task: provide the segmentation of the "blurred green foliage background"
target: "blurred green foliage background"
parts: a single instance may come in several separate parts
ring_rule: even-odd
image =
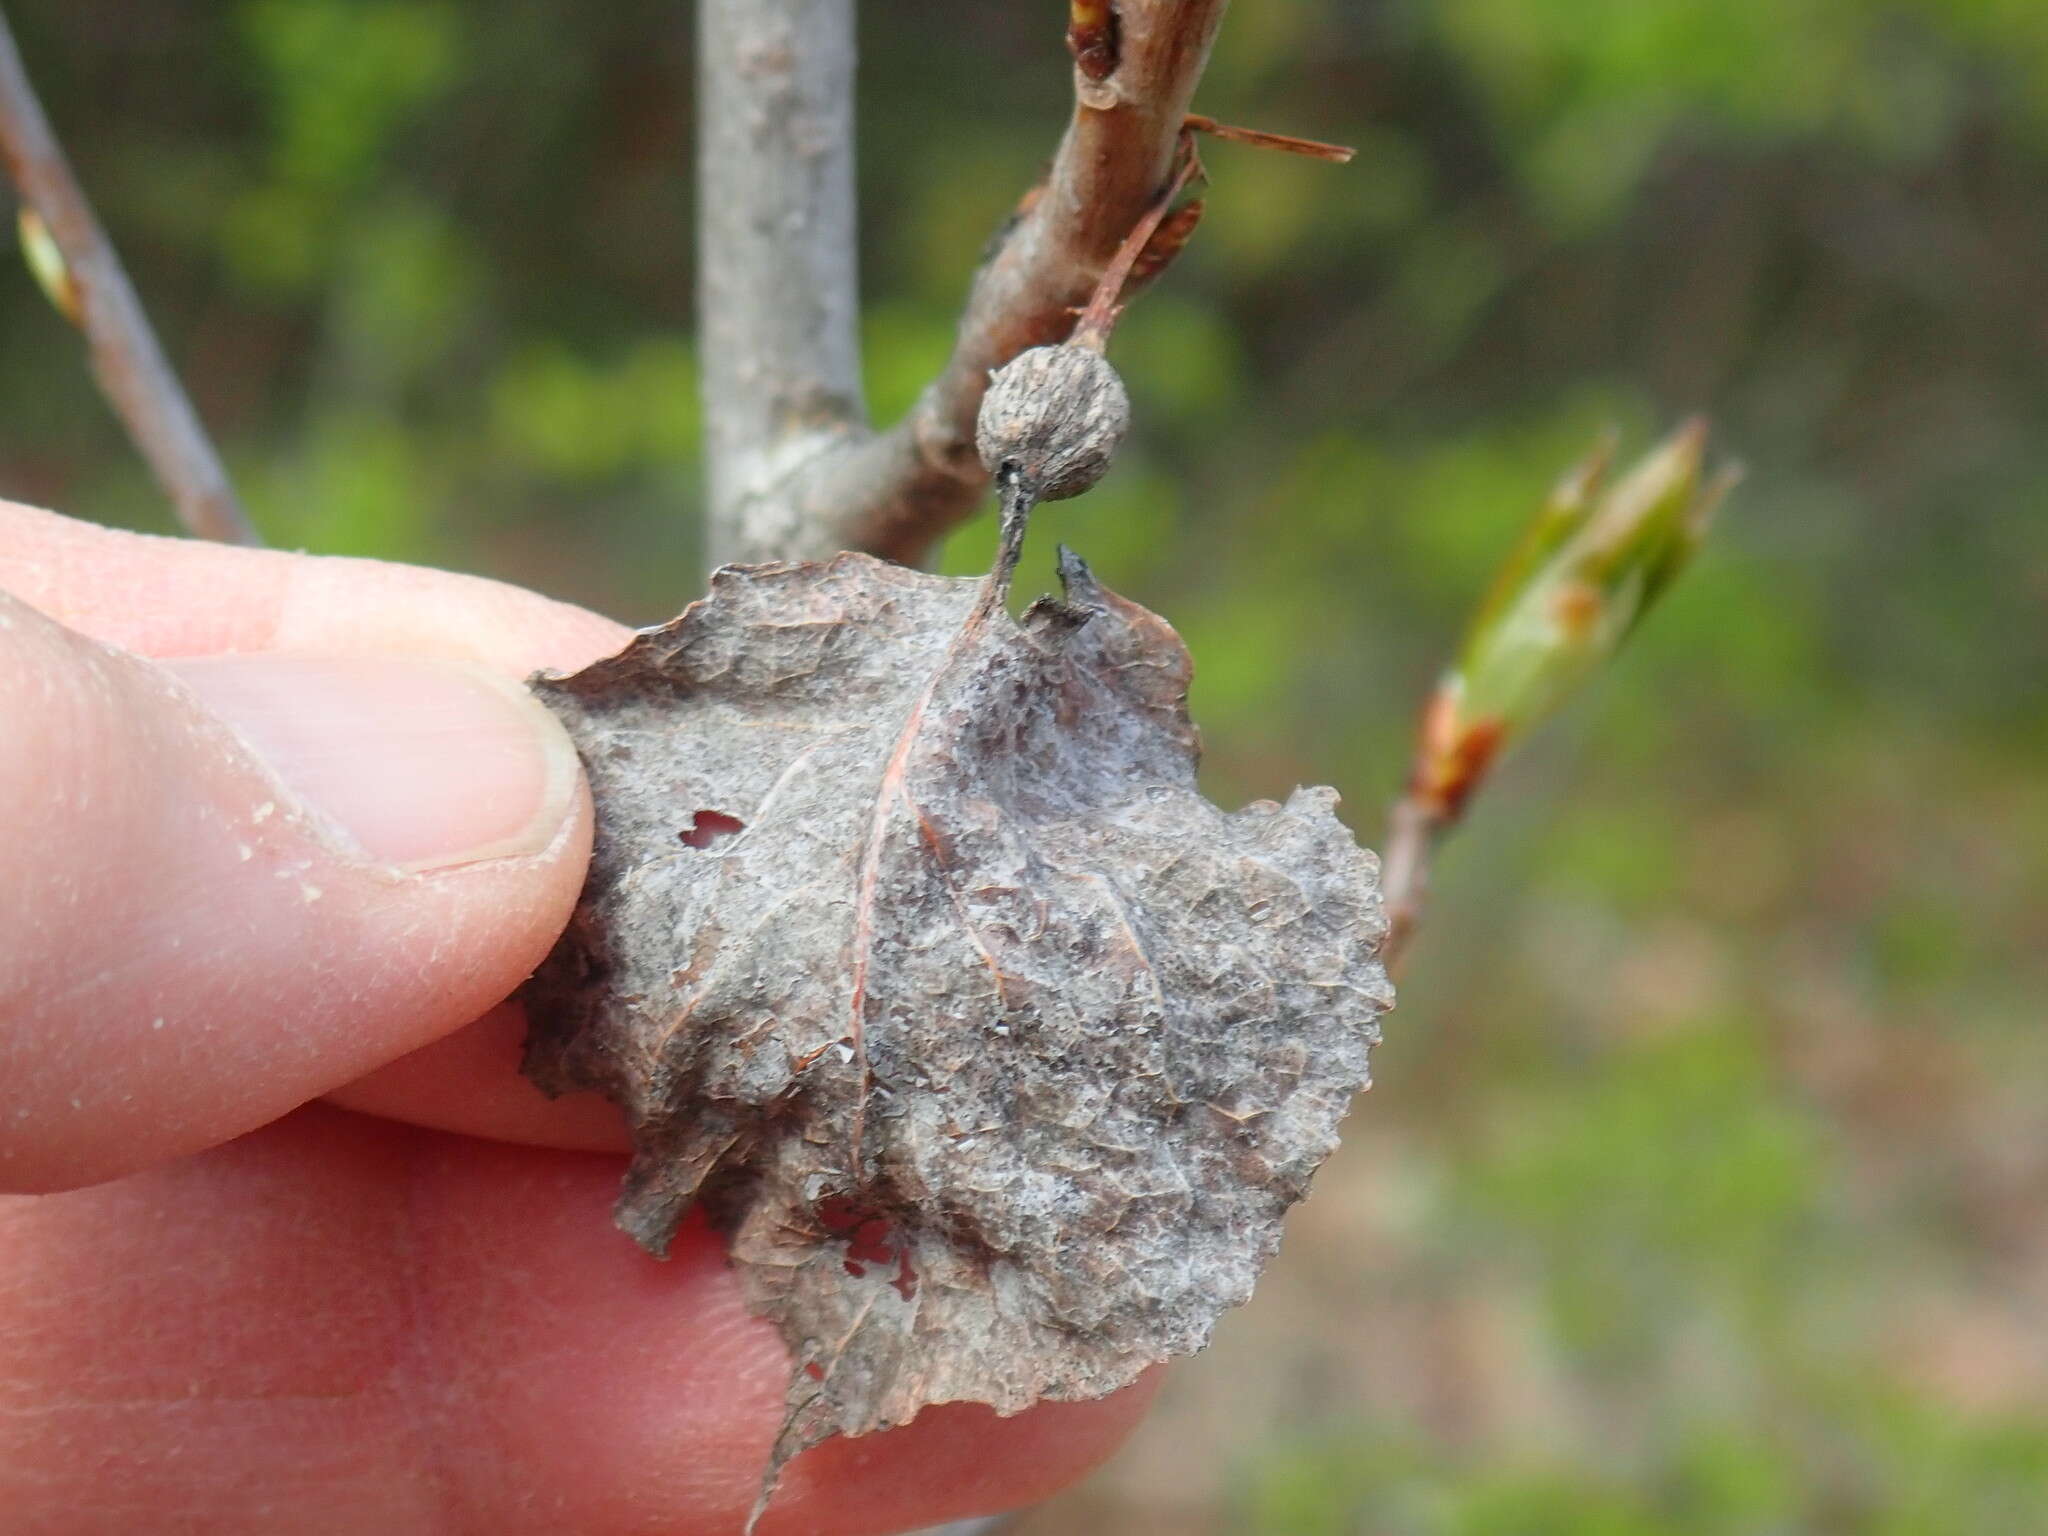
[[[1256,1302],[1174,1380],[1152,1426],[1093,1483],[1032,1518],[1030,1532],[1612,1536],[2023,1531],[2048,1518],[2048,249],[2048,5],[2019,0],[1239,0],[1197,105],[1220,118],[1359,144],[1349,170],[1212,145],[1210,214],[1186,259],[1131,312],[1116,347],[1140,413],[1137,439],[1100,492],[1047,511],[1035,548],[1072,541],[1113,584],[1173,618],[1193,648],[1212,790],[1225,801],[1333,781],[1368,841],[1405,765],[1413,713],[1488,575],[1554,477],[1611,421],[1632,450],[1695,408],[1750,470],[1704,555],[1609,673],[1506,767],[1448,853],[1370,1095]],[[691,300],[689,13],[677,1],[34,0],[9,7],[30,69],[270,540],[480,570],[651,622],[693,594],[699,490]],[[1055,0],[869,0],[863,11],[862,180],[871,403],[888,418],[937,367],[979,248],[1050,154],[1069,94]],[[166,529],[166,512],[92,390],[78,343],[19,269],[0,286],[0,493],[115,523]],[[955,537],[946,563],[970,570],[990,548],[986,519]]]

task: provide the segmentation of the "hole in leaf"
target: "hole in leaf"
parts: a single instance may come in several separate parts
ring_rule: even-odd
[[[678,835],[685,845],[698,850],[706,850],[718,842],[742,832],[745,825],[739,818],[714,810],[700,810],[695,813],[691,827]]]
[[[844,1240],[843,1270],[850,1276],[864,1279],[870,1266],[895,1271],[888,1282],[906,1302],[914,1299],[918,1284],[908,1248],[890,1219],[859,1205],[845,1197],[834,1195],[819,1201],[813,1212],[821,1228]]]
[[[814,1210],[814,1214],[819,1223],[829,1232],[842,1235],[852,1231],[865,1218],[865,1214],[849,1200],[842,1196],[830,1195],[819,1201]]]
[[[870,1217],[857,1227],[848,1243],[848,1255],[851,1260],[862,1263],[883,1264],[894,1259],[894,1235],[888,1223],[879,1217]]]

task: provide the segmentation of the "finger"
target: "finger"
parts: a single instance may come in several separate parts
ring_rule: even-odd
[[[390,656],[328,659],[222,656],[157,666],[82,637],[0,594],[0,822],[11,840],[0,873],[0,1187],[41,1190],[105,1178],[239,1134],[462,1025],[505,996],[541,959],[566,920],[583,874],[590,832],[587,798],[568,737],[521,686],[474,667]]]
[[[351,1532],[724,1536],[738,1531],[781,1414],[787,1359],[768,1326],[747,1316],[717,1241],[686,1227],[666,1265],[641,1255],[606,1220],[621,1164],[613,1158],[497,1146],[314,1108],[231,1146],[100,1189],[0,1204],[0,1501],[24,1536],[157,1530]],[[792,1464],[762,1530],[787,1536],[892,1532],[1041,1499],[1101,1460],[1133,1425],[1149,1393],[1142,1388],[1098,1403],[1043,1406],[1006,1421],[968,1405],[929,1410],[901,1431],[821,1446]]]
[[[593,1093],[574,1094],[555,1101],[544,1097],[520,1072],[528,1020],[520,1003],[515,999],[490,1010],[484,1017],[324,1096],[329,1102],[361,1113],[383,1116],[431,1128],[530,1145],[589,1151],[622,1152],[630,1150],[630,1138],[618,1107]]]
[[[191,657],[240,652],[428,657],[466,660],[520,679],[539,669],[570,671],[621,647],[630,631],[589,612],[493,581],[376,561],[310,556],[115,531],[0,500],[0,591],[11,592],[72,629],[149,657]],[[396,1069],[372,1090],[363,1107],[416,1123],[464,1128],[475,1134],[568,1147],[617,1147],[624,1141],[616,1113],[593,1095],[548,1100],[519,1075],[503,1021],[436,1040],[421,1069]]]
[[[76,631],[149,657],[187,657],[239,652],[420,656],[472,662],[522,679],[536,670],[573,670],[622,647],[630,631],[586,611],[493,581],[385,562],[260,550],[111,530],[0,500],[0,587]]]

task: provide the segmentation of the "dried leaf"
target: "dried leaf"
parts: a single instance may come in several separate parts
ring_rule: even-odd
[[[1225,814],[1197,792],[1186,651],[1165,621],[1105,590],[1063,550],[1064,602],[1041,598],[1019,622],[1003,607],[1009,563],[983,582],[929,576],[861,557],[721,570],[706,600],[579,674],[534,685],[580,741],[600,813],[591,877],[569,932],[530,987],[529,1073],[551,1093],[596,1087],[625,1107],[637,1148],[617,1211],[621,1227],[659,1254],[694,1201],[726,1228],[751,1305],[780,1326],[796,1365],[763,1496],[790,1455],[836,1432],[858,1434],[905,1422],[925,1404],[967,1398],[1011,1414],[1042,1398],[1093,1398],[1128,1384],[1154,1362],[1201,1348],[1221,1311],[1243,1302],[1358,1089],[1391,992],[1376,956],[1384,931],[1374,855],[1357,847],[1321,788]]]

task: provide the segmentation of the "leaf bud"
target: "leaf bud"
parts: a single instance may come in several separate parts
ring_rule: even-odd
[[[1696,552],[1715,511],[1737,476],[1732,468],[1710,475],[1705,468],[1707,424],[1696,419],[1675,432],[1615,483],[1609,484],[1614,444],[1608,440],[1559,484],[1503,567],[1426,711],[1409,792],[1442,820],[1453,820],[1496,759],[1613,655]]]
[[[24,203],[18,211],[18,234],[25,261],[42,291],[56,309],[74,325],[82,324],[83,305],[78,284],[46,223],[34,208]]]

